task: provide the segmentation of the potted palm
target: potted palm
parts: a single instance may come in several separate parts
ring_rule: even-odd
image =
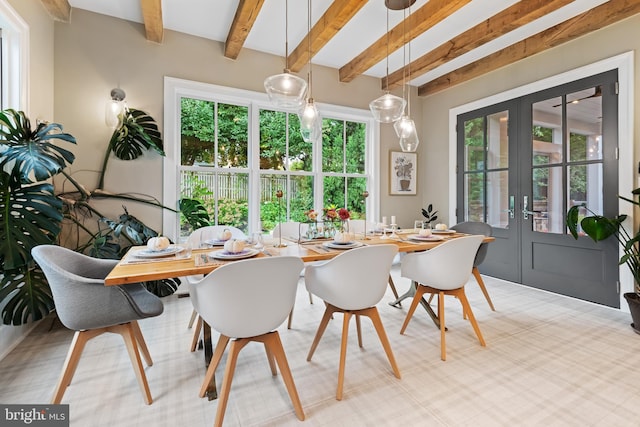
[[[584,203],[570,208],[567,214],[567,226],[573,237],[577,239],[582,234],[589,236],[596,242],[601,241],[613,236],[617,239],[624,251],[619,261],[620,265],[624,264],[628,267],[634,278],[634,292],[625,293],[624,297],[628,304],[632,318],[634,331],[640,334],[640,252],[638,246],[640,239],[640,230],[633,234],[629,233],[622,225],[628,215],[621,215],[611,218],[596,214],[587,208]],[[640,199],[635,198],[640,195],[640,187],[632,191],[634,198],[630,199],[622,196],[619,198],[640,207]],[[591,215],[584,216],[580,213],[584,210]]]

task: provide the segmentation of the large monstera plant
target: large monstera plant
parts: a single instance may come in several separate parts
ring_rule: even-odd
[[[30,121],[23,112],[12,110],[0,111],[0,234],[0,300],[2,323],[17,325],[42,318],[54,309],[54,302],[45,277],[31,257],[31,248],[43,244],[56,244],[63,226],[75,226],[83,238],[78,238],[76,250],[100,258],[120,258],[130,246],[144,244],[150,238],[158,234],[124,209],[125,213],[116,220],[107,219],[90,202],[96,198],[109,198],[149,204],[166,210],[157,200],[106,192],[102,188],[108,159],[112,152],[121,160],[134,160],[151,148],[164,156],[161,137],[156,124],[150,116],[140,110],[130,109],[124,112],[119,125],[114,132],[108,146],[98,188],[90,193],[65,170],[76,160],[73,153],[54,142],[75,144],[77,140],[56,123],[40,123],[33,129]],[[179,278],[144,283],[150,290],[161,297],[175,292],[180,283]],[[56,194],[53,185],[46,181],[60,174],[76,188],[72,191]],[[87,217],[95,217],[98,231],[86,226]]]
[[[35,320],[41,319],[53,309],[54,305],[50,290],[42,273],[34,264],[30,250],[37,245],[56,243],[63,217],[62,202],[54,193],[54,187],[45,181],[58,174],[75,160],[74,155],[69,151],[52,143],[57,140],[71,144],[76,144],[75,137],[63,132],[62,126],[55,123],[39,123],[34,130],[24,113],[13,110],[7,110],[0,113],[0,221],[2,225],[0,229],[0,300],[4,303],[2,318],[4,324],[21,324],[27,322],[30,317]]]

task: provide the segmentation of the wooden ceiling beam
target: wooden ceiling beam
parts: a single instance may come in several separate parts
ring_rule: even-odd
[[[254,24],[264,3],[264,0],[240,0],[225,43],[224,56],[235,60],[238,56]]]
[[[71,7],[68,0],[41,0],[42,4],[52,18],[56,20],[61,21],[66,23],[70,22]]]
[[[140,0],[140,1],[147,40],[162,44],[164,33],[163,17],[162,8],[162,0]]]
[[[446,42],[407,65],[388,75],[388,86],[382,78],[382,90],[391,89],[402,85],[405,75],[406,81],[426,73],[484,44],[508,33],[564,6],[576,0],[523,0],[516,3],[470,29]]]
[[[385,58],[388,52],[391,53],[402,47],[405,43],[410,41],[422,34],[470,2],[472,0],[431,0],[413,13],[405,20],[389,31],[388,36],[385,34],[339,70],[339,81],[343,82],[349,82]],[[406,29],[406,36],[402,30]]]
[[[347,24],[369,0],[335,0],[316,23],[307,35],[292,52],[289,56],[289,69],[294,72],[298,72],[303,66],[309,62],[309,48],[312,56],[319,51]],[[311,44],[309,47],[309,38],[311,38]]]
[[[640,13],[640,0],[610,0],[605,3],[566,21],[467,65],[422,85],[418,89],[418,96],[426,96],[439,92],[457,85],[543,51],[560,45],[599,29]]]

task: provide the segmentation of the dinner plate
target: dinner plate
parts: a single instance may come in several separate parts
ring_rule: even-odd
[[[362,244],[364,243],[355,241],[347,243],[340,243],[333,241],[329,241],[331,242],[327,242],[323,243],[323,246],[330,248],[337,249],[349,249],[358,247],[364,245]]]
[[[139,250],[133,253],[133,256],[140,258],[154,258],[170,256],[181,252],[185,248],[175,245],[171,245],[167,248],[162,250],[155,250],[145,249]]]
[[[457,232],[454,230],[432,230],[432,233],[435,234],[454,234]]]
[[[220,250],[208,253],[210,257],[218,259],[231,260],[235,260],[249,258],[255,256],[260,252],[258,250],[250,248],[245,248],[244,250],[238,253],[229,253],[224,250]]]
[[[439,241],[443,240],[443,237],[437,236],[426,236],[414,235],[410,235],[407,237],[411,240],[420,241]]]
[[[224,245],[228,240],[211,239],[209,240],[204,241],[204,243],[213,246],[224,246]]]

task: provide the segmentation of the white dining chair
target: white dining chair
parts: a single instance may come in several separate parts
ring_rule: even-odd
[[[276,361],[298,418],[304,421],[304,414],[282,344],[276,328],[283,323],[290,311],[295,300],[300,271],[303,267],[303,263],[298,257],[280,256],[243,260],[223,265],[192,285],[191,296],[193,304],[200,315],[220,336],[204,379],[199,396],[204,397],[227,346],[231,342],[223,379],[218,399],[218,405],[214,426],[222,425],[238,355],[242,348],[251,341],[264,343],[268,361],[273,375],[277,375]],[[252,402],[247,402],[247,406],[251,406]]]
[[[401,376],[376,306],[385,293],[392,260],[399,250],[393,243],[367,246],[349,250],[324,263],[306,266],[305,283],[308,291],[325,301],[326,308],[306,360],[311,360],[319,342],[334,312],[343,313],[342,335],[336,399],[341,400],[343,396],[344,377],[349,323],[352,316],[356,317],[357,334],[359,346],[362,347],[360,316],[365,316],[370,318],[375,328],[396,378]]]
[[[479,248],[474,259],[472,273],[476,280],[492,311],[496,311],[494,305],[490,297],[480,273],[478,266],[485,260],[488,250],[488,243],[482,243]],[[462,222],[450,227],[451,229],[461,233],[489,236],[492,236],[492,228],[490,224],[482,222],[466,221],[468,222]]]
[[[417,307],[425,293],[438,294],[438,317],[441,334],[441,360],[446,360],[444,295],[453,295],[461,302],[464,315],[468,317],[481,345],[486,346],[485,342],[463,288],[472,274],[473,261],[484,236],[474,235],[475,236],[460,237],[449,240],[428,251],[410,253],[405,255],[401,265],[401,276],[410,279],[416,288],[415,294],[400,331],[403,335]]]
[[[196,229],[190,234],[187,240],[187,244],[192,248],[199,248],[202,242],[203,236],[210,236],[209,238],[214,239],[221,232],[227,229],[231,232],[232,238],[239,239],[246,239],[247,237],[245,233],[236,227],[225,225],[214,225],[212,226],[207,226]],[[192,328],[195,322],[195,329],[193,330],[192,341],[189,349],[193,352],[196,350],[202,329],[202,320],[198,315],[197,311],[193,309],[188,325],[188,329]],[[190,287],[192,283],[196,282],[202,279],[203,275],[193,275],[184,277],[187,284]]]
[[[308,224],[294,221],[287,222],[277,223],[271,233],[274,244],[279,244],[282,239],[287,239],[291,245],[291,240],[297,241],[307,233],[308,228]],[[291,330],[293,314],[293,307],[288,319],[287,328]],[[313,298],[311,293],[309,293],[309,303],[313,305]],[[305,273],[305,268],[301,272],[300,277],[303,277]]]

